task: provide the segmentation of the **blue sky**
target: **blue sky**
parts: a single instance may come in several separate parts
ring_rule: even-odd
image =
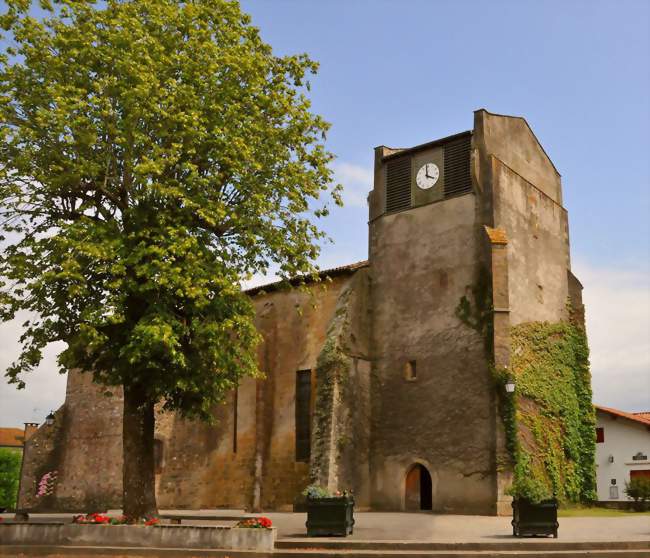
[[[306,52],[321,64],[319,75],[313,82],[313,108],[332,124],[328,144],[341,162],[371,168],[374,145],[409,146],[472,128],[472,110],[483,107],[493,112],[525,116],[563,176],[565,203],[570,212],[573,253],[591,261],[632,267],[649,256],[650,165],[649,161],[650,87],[649,56],[650,3],[646,1],[520,1],[350,0],[321,2],[306,0],[243,0],[242,5],[277,53]],[[360,208],[358,221],[335,221],[341,244],[362,258],[366,247],[357,245],[356,236],[365,233],[365,208]]]
[[[323,225],[336,242],[322,250],[321,265],[326,268],[367,258],[366,193],[371,188],[372,148],[381,144],[406,147],[472,128],[473,110],[483,107],[492,112],[525,116],[563,177],[564,201],[570,216],[573,267],[585,286],[595,402],[632,411],[650,410],[650,55],[650,3],[646,0],[587,1],[571,0],[556,1],[334,0],[242,0],[241,4],[278,55],[305,52],[321,63],[319,74],[312,81],[313,109],[332,123],[327,146],[337,157],[335,169],[346,190],[347,207],[335,211]],[[23,393],[16,394],[12,387],[0,384],[0,426],[40,419],[64,400],[64,380],[53,372],[54,347]],[[0,325],[0,367],[16,357],[16,324]]]

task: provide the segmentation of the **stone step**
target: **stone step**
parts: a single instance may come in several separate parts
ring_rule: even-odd
[[[385,551],[408,552],[423,551],[427,552],[442,551],[524,551],[552,550],[557,551],[592,550],[645,550],[650,558],[650,540],[586,541],[564,541],[556,539],[524,539],[495,542],[476,541],[472,542],[438,542],[391,540],[379,541],[344,539],[293,539],[286,538],[275,541],[275,550],[310,550]]]
[[[163,558],[343,558],[512,558],[516,557],[531,558],[648,558],[650,553],[644,549],[558,550],[554,548],[535,550],[440,550],[418,551],[364,550],[360,551],[347,549],[288,549],[271,552],[262,552],[209,549],[107,547],[71,546],[44,546],[34,545],[16,546],[0,545],[0,556],[15,557],[61,558],[69,556],[76,556],[100,558],[134,558],[138,557]]]
[[[621,549],[607,549],[595,550],[591,549],[573,550],[542,549],[536,550],[521,549],[513,550],[444,550],[422,551],[403,551],[369,550],[362,551],[350,550],[317,550],[298,549],[294,550],[280,550],[273,554],[274,558],[392,558],[511,558],[515,557],[534,558],[650,558],[649,550]]]

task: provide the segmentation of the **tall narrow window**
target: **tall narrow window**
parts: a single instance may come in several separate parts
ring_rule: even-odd
[[[596,443],[603,443],[604,441],[604,428],[600,427],[599,427],[597,428],[596,429]]]
[[[311,370],[301,370],[296,372],[295,416],[295,436],[296,444],[295,449],[297,462],[308,462],[310,457],[310,445],[311,423],[310,409],[311,391]]]
[[[237,453],[237,439],[238,417],[238,387],[236,387],[234,391],[233,400],[233,453]]]

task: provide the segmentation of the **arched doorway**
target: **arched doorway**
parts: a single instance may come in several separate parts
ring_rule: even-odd
[[[430,474],[425,466],[418,463],[411,467],[406,476],[405,483],[405,509],[409,511],[432,510],[432,483]]]

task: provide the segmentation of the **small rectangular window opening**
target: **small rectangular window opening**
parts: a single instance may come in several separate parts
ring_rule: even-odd
[[[596,428],[596,443],[604,443],[604,428],[600,427]]]
[[[404,376],[407,381],[417,381],[417,369],[415,360],[410,360],[405,363],[404,370]]]

